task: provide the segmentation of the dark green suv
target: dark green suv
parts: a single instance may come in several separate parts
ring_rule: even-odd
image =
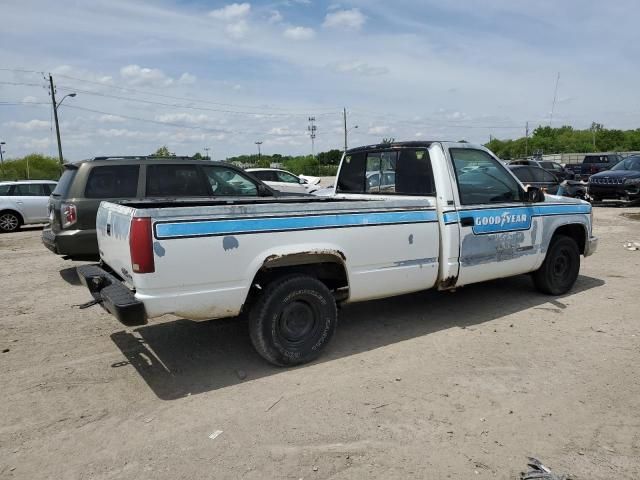
[[[97,211],[101,201],[116,201],[141,199],[180,200],[224,197],[273,196],[278,194],[261,182],[234,165],[206,160],[199,160],[188,157],[97,157],[92,159],[66,164],[62,175],[49,200],[49,224],[42,232],[42,242],[48,249],[57,254],[72,257],[98,256],[98,248],[95,228]]]

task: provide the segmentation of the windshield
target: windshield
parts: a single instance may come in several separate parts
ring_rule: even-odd
[[[640,155],[635,157],[630,157],[626,159],[614,166],[611,170],[625,170],[640,171]]]

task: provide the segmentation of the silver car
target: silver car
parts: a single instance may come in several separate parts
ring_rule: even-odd
[[[49,221],[48,203],[49,197],[55,188],[57,183],[53,181],[42,180],[29,181],[0,182],[0,232],[4,233],[16,231],[21,225],[45,223]]]

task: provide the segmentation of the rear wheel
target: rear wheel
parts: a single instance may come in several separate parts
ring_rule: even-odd
[[[19,227],[21,222],[19,216],[13,212],[2,212],[0,215],[0,232],[5,232],[5,233],[17,231]]]
[[[536,288],[544,293],[552,295],[561,295],[569,291],[574,285],[579,273],[580,265],[580,254],[578,246],[573,238],[563,235],[556,235],[552,239],[544,261],[540,268],[534,272],[533,277]]]
[[[317,358],[333,336],[337,323],[337,311],[334,297],[327,287],[317,279],[306,275],[295,275],[282,278],[271,283],[251,309],[249,316],[249,325],[251,340],[258,353],[269,362],[278,366],[292,366],[305,363]]]

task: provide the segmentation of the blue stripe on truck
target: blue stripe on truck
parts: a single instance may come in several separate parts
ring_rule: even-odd
[[[351,227],[358,227],[414,223],[424,223],[437,221],[437,215],[435,211],[427,210],[412,210],[412,211],[336,214],[305,216],[265,218],[208,220],[181,222],[155,223],[155,235],[157,239],[228,235],[285,231]]]

